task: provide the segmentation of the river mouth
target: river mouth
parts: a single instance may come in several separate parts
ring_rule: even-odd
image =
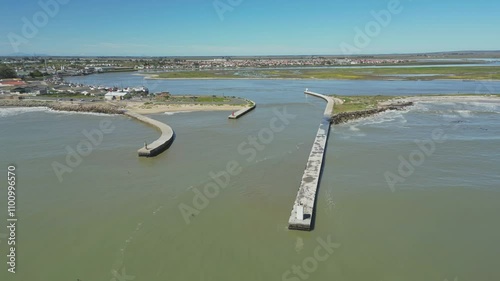
[[[139,159],[136,152],[146,139],[156,139],[159,133],[124,116],[83,115],[37,110],[0,115],[0,127],[10,134],[1,134],[0,165],[6,167],[15,161],[19,171],[20,196],[18,202],[23,228],[19,230],[19,256],[30,269],[18,272],[22,280],[112,280],[114,271],[143,280],[226,280],[278,280],[294,265],[302,265],[324,241],[338,244],[310,276],[310,280],[371,280],[375,276],[404,280],[442,280],[460,276],[460,280],[485,280],[500,277],[495,265],[500,228],[496,222],[500,213],[499,200],[500,132],[498,106],[475,101],[422,102],[404,111],[390,111],[333,127],[329,138],[317,202],[316,226],[313,232],[296,232],[287,230],[287,222],[325,105],[323,101],[303,95],[306,87],[320,93],[409,95],[417,93],[447,94],[462,91],[474,93],[479,84],[460,82],[317,81],[175,81],[157,84],[157,88],[177,93],[224,93],[249,98],[259,105],[252,113],[234,122],[226,118],[231,112],[186,112],[178,114],[152,114],[147,116],[172,126],[176,133],[176,140],[167,151],[155,158]],[[97,130],[102,120],[110,120],[114,128],[93,151],[59,181],[52,168],[54,161],[66,165],[67,145],[74,150],[87,137],[81,132]],[[122,80],[134,85],[145,80],[128,80],[130,74],[110,75],[83,78],[110,84]],[[272,140],[265,134],[277,112],[296,116],[287,123],[272,123],[283,130],[274,133]],[[399,166],[407,161],[414,168],[399,173]],[[499,83],[488,82],[482,90],[498,89]],[[181,205],[193,208],[186,218],[180,210]],[[396,176],[392,189],[386,177]]]

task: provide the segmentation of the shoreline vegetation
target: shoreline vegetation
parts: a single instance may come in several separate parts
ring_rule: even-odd
[[[328,68],[302,69],[298,68],[294,69],[250,69],[228,70],[209,70],[187,71],[164,72],[158,73],[139,73],[139,75],[143,75],[148,79],[293,79],[334,80],[405,80],[409,81],[422,80],[500,80],[500,66],[449,66],[445,67],[427,66],[403,66],[399,67],[348,67]]]
[[[120,103],[124,103],[124,109],[141,114],[149,114],[170,112],[195,111],[237,111],[254,105],[255,103],[252,101],[232,96],[195,96],[191,95],[187,96],[178,96],[171,95],[163,97],[159,97],[154,100],[145,102],[129,101],[123,101]]]
[[[415,105],[412,101],[403,101],[399,96],[396,100],[394,96],[384,96],[380,95],[376,96],[340,96],[334,95],[335,102],[333,114],[330,120],[332,124],[339,124],[346,123],[350,121],[371,116],[383,112],[390,110],[402,110],[407,107]]]

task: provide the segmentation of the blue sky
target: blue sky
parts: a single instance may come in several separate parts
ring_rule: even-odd
[[[368,54],[471,50],[500,50],[500,1],[484,0],[312,0],[138,0],[51,0],[29,1],[1,0],[2,14],[0,18],[0,55],[8,55],[18,52],[31,54],[68,55],[120,55],[177,56],[212,55],[217,56],[242,55],[347,54],[345,46],[352,46],[355,53]],[[386,10],[392,16],[390,21],[385,27],[376,22],[372,13]],[[38,2],[48,3],[56,1],[59,10],[49,15]],[[356,28],[366,34],[366,27],[374,28],[364,41],[355,40],[361,36]],[[388,6],[391,1],[399,2],[398,13],[389,12]],[[32,25],[36,28],[34,32],[25,26]]]

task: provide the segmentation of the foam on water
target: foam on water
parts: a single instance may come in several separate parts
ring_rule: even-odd
[[[500,113],[500,104],[498,103],[493,103],[475,102],[470,102],[472,103],[467,104],[471,106],[473,110],[480,112],[483,112]]]
[[[474,119],[479,117],[479,115],[500,114],[500,103],[490,102],[422,102],[418,103],[413,107],[412,112],[420,113],[424,113],[428,115],[437,115],[446,120],[453,120]]]
[[[360,124],[355,125],[349,124],[343,124],[338,127],[338,129],[332,131],[334,135],[338,135],[343,139],[349,139],[352,137],[365,137],[366,135],[365,133],[361,132],[361,129],[357,127]]]
[[[412,106],[405,109],[406,110],[396,111],[392,110],[384,112],[371,116],[352,121],[346,124],[339,126],[339,130],[335,130],[333,134],[338,134],[341,138],[346,139],[353,137],[364,137],[363,128],[364,126],[375,127],[385,127],[390,126],[403,127],[408,122],[405,116],[408,112],[415,113],[423,113],[427,115],[438,115],[445,119],[452,120],[473,118],[479,114],[492,114],[490,113],[500,114],[500,104],[496,103],[482,102],[419,102]]]
[[[355,124],[363,126],[368,125],[375,125],[379,124],[390,123],[390,125],[399,124],[403,124],[407,123],[407,121],[404,115],[408,112],[410,111],[406,110],[390,110],[380,113],[379,113],[369,117],[359,119],[359,120],[355,121]]]
[[[473,112],[470,110],[456,110],[455,112],[459,115],[464,118],[468,118],[473,116]]]
[[[428,112],[430,111],[429,107],[429,103],[419,102],[414,104],[411,109],[412,112]]]
[[[403,127],[407,123],[407,119],[405,118],[405,114],[409,112],[409,110],[391,110],[383,112],[370,116],[351,121],[346,124],[343,124],[337,127],[339,129],[333,131],[334,134],[339,135],[343,139],[349,139],[353,137],[365,137],[367,133],[363,132],[363,127],[377,127],[384,128],[389,126],[392,127]]]
[[[37,107],[23,108],[19,108],[15,107],[17,108],[0,108],[0,118],[16,116],[22,114],[34,112],[39,112],[48,111],[49,109],[45,107]]]
[[[357,127],[353,125],[349,127],[350,132],[351,131],[355,131],[356,132],[361,130]]]

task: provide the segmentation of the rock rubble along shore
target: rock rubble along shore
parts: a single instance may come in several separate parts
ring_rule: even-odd
[[[391,105],[382,106],[376,109],[365,110],[361,111],[345,112],[333,115],[331,119],[331,123],[336,124],[340,124],[345,123],[349,121],[358,119],[366,117],[389,110],[401,110],[409,106],[413,106],[414,102],[404,102],[406,103],[389,104]]]
[[[7,107],[46,107],[50,109],[58,111],[81,112],[97,113],[110,114],[123,114],[124,110],[119,108],[112,105],[102,103],[90,104],[78,104],[62,103],[58,103],[50,101],[40,101],[6,100],[0,100],[0,106]]]

